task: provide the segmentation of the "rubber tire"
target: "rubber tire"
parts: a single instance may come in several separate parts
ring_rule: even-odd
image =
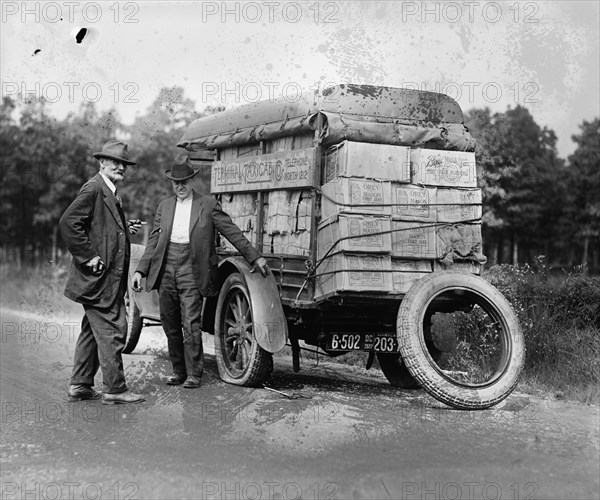
[[[392,386],[404,389],[414,389],[420,386],[408,370],[402,359],[401,354],[397,353],[381,353],[377,352],[377,359],[381,370],[386,378]]]
[[[405,364],[400,353],[377,353],[377,357],[380,368],[388,381],[392,386],[404,389],[419,389],[420,386],[408,369]],[[433,345],[428,344],[429,353],[437,363],[442,353],[436,349]]]
[[[236,385],[250,387],[260,387],[269,377],[273,368],[272,354],[260,347],[256,341],[249,340],[249,361],[239,374],[229,369],[229,362],[225,359],[227,355],[226,337],[223,325],[230,299],[234,296],[241,294],[241,299],[246,301],[249,307],[249,322],[252,323],[252,299],[249,294],[248,289],[240,273],[233,273],[227,277],[220,291],[217,303],[215,322],[215,333],[214,337],[215,353],[220,378],[225,382]]]
[[[404,389],[419,389],[420,385],[411,374],[405,364],[400,353],[388,353],[378,352],[377,357],[379,365],[386,378],[392,386]],[[434,346],[432,342],[427,342],[428,352],[436,362],[440,359],[442,353]],[[431,329],[431,317],[428,322]]]
[[[122,352],[124,354],[129,354],[133,352],[137,345],[142,331],[143,323],[139,308],[133,299],[129,299],[132,295],[130,291],[125,297],[126,314],[127,322],[127,334],[124,348]]]
[[[471,410],[488,408],[500,402],[510,394],[518,382],[524,364],[525,354],[524,338],[516,314],[509,303],[497,289],[480,277],[453,271],[433,273],[416,282],[403,299],[398,312],[397,324],[400,352],[408,370],[419,384],[434,398],[454,408]],[[423,319],[428,306],[434,298],[444,292],[454,290],[477,296],[480,306],[490,315],[500,322],[505,336],[504,369],[500,375],[488,383],[476,387],[463,385],[446,377],[436,366],[428,352],[423,333]]]

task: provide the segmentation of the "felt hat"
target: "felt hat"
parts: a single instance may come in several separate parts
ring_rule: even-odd
[[[127,165],[134,165],[137,163],[130,160],[127,148],[127,145],[117,140],[112,139],[106,142],[103,147],[101,152],[94,153],[93,156],[98,159],[102,158],[106,158],[114,160],[119,161]]]
[[[165,176],[170,179],[174,181],[181,181],[186,180],[193,177],[198,173],[199,169],[193,169],[189,156],[182,154],[177,156],[171,169],[165,171]]]

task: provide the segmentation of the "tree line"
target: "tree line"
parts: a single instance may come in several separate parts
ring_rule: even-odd
[[[127,215],[151,222],[158,202],[170,193],[170,187],[163,174],[180,150],[176,146],[187,125],[196,118],[219,111],[216,107],[197,111],[194,101],[186,97],[182,88],[163,88],[152,104],[129,125],[122,124],[115,111],[99,112],[91,102],[84,103],[78,111],[61,120],[53,118],[43,100],[22,101],[4,97],[0,111],[0,215],[0,242],[2,262],[53,261],[65,253],[57,228],[59,219],[83,183],[98,171],[97,161],[91,156],[110,138],[119,137],[129,144],[130,155],[139,164],[128,171],[126,184],[120,189]],[[484,248],[489,263],[531,263],[543,256],[547,265],[568,268],[582,266],[591,273],[599,273],[600,204],[600,120],[583,121],[573,139],[577,145],[575,152],[565,161],[558,157],[556,147],[557,137],[552,130],[538,125],[525,107],[519,106],[493,115],[488,108],[471,110],[465,114],[465,123],[477,141],[478,180],[483,192],[483,226]]]

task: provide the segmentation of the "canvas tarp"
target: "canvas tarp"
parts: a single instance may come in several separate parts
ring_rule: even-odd
[[[310,134],[317,130],[321,120],[321,134],[316,139],[325,147],[345,140],[459,151],[475,151],[475,141],[464,125],[462,112],[458,104],[448,96],[431,92],[362,85],[341,85],[319,95],[304,95],[293,102],[287,97],[243,105],[217,114],[198,119],[191,123],[177,146],[193,151],[256,144],[262,140],[270,140],[285,136]]]

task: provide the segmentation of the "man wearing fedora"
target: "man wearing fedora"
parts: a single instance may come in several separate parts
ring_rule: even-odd
[[[166,177],[170,179],[175,196],[162,201],[158,206],[153,228],[146,248],[132,280],[132,286],[135,291],[140,291],[142,278],[146,276],[146,290],[158,289],[161,321],[167,337],[169,353],[173,368],[173,375],[166,380],[169,385],[182,385],[186,388],[196,388],[200,386],[203,369],[203,357],[201,319],[203,297],[218,294],[218,276],[217,259],[214,236],[216,229],[234,245],[250,264],[264,276],[269,273],[268,265],[214,198],[207,195],[201,195],[192,189],[192,180],[199,170],[194,169],[188,155],[178,155],[171,170],[165,171]]]
[[[126,221],[116,187],[122,180],[127,167],[136,163],[130,160],[126,144],[116,140],[109,140],[103,147],[101,152],[93,154],[100,164],[100,172],[83,185],[75,199],[67,209],[60,220],[60,228],[63,239],[72,255],[72,261],[64,294],[70,299],[83,305],[84,309],[81,331],[75,347],[74,364],[68,394],[70,401],[76,401],[102,398],[104,404],[131,403],[143,401],[143,397],[128,391],[125,379],[122,358],[127,329],[124,295],[126,290],[130,254],[129,233],[136,233],[140,226],[140,221]],[[95,375],[101,367],[103,380],[103,394],[93,389]]]

